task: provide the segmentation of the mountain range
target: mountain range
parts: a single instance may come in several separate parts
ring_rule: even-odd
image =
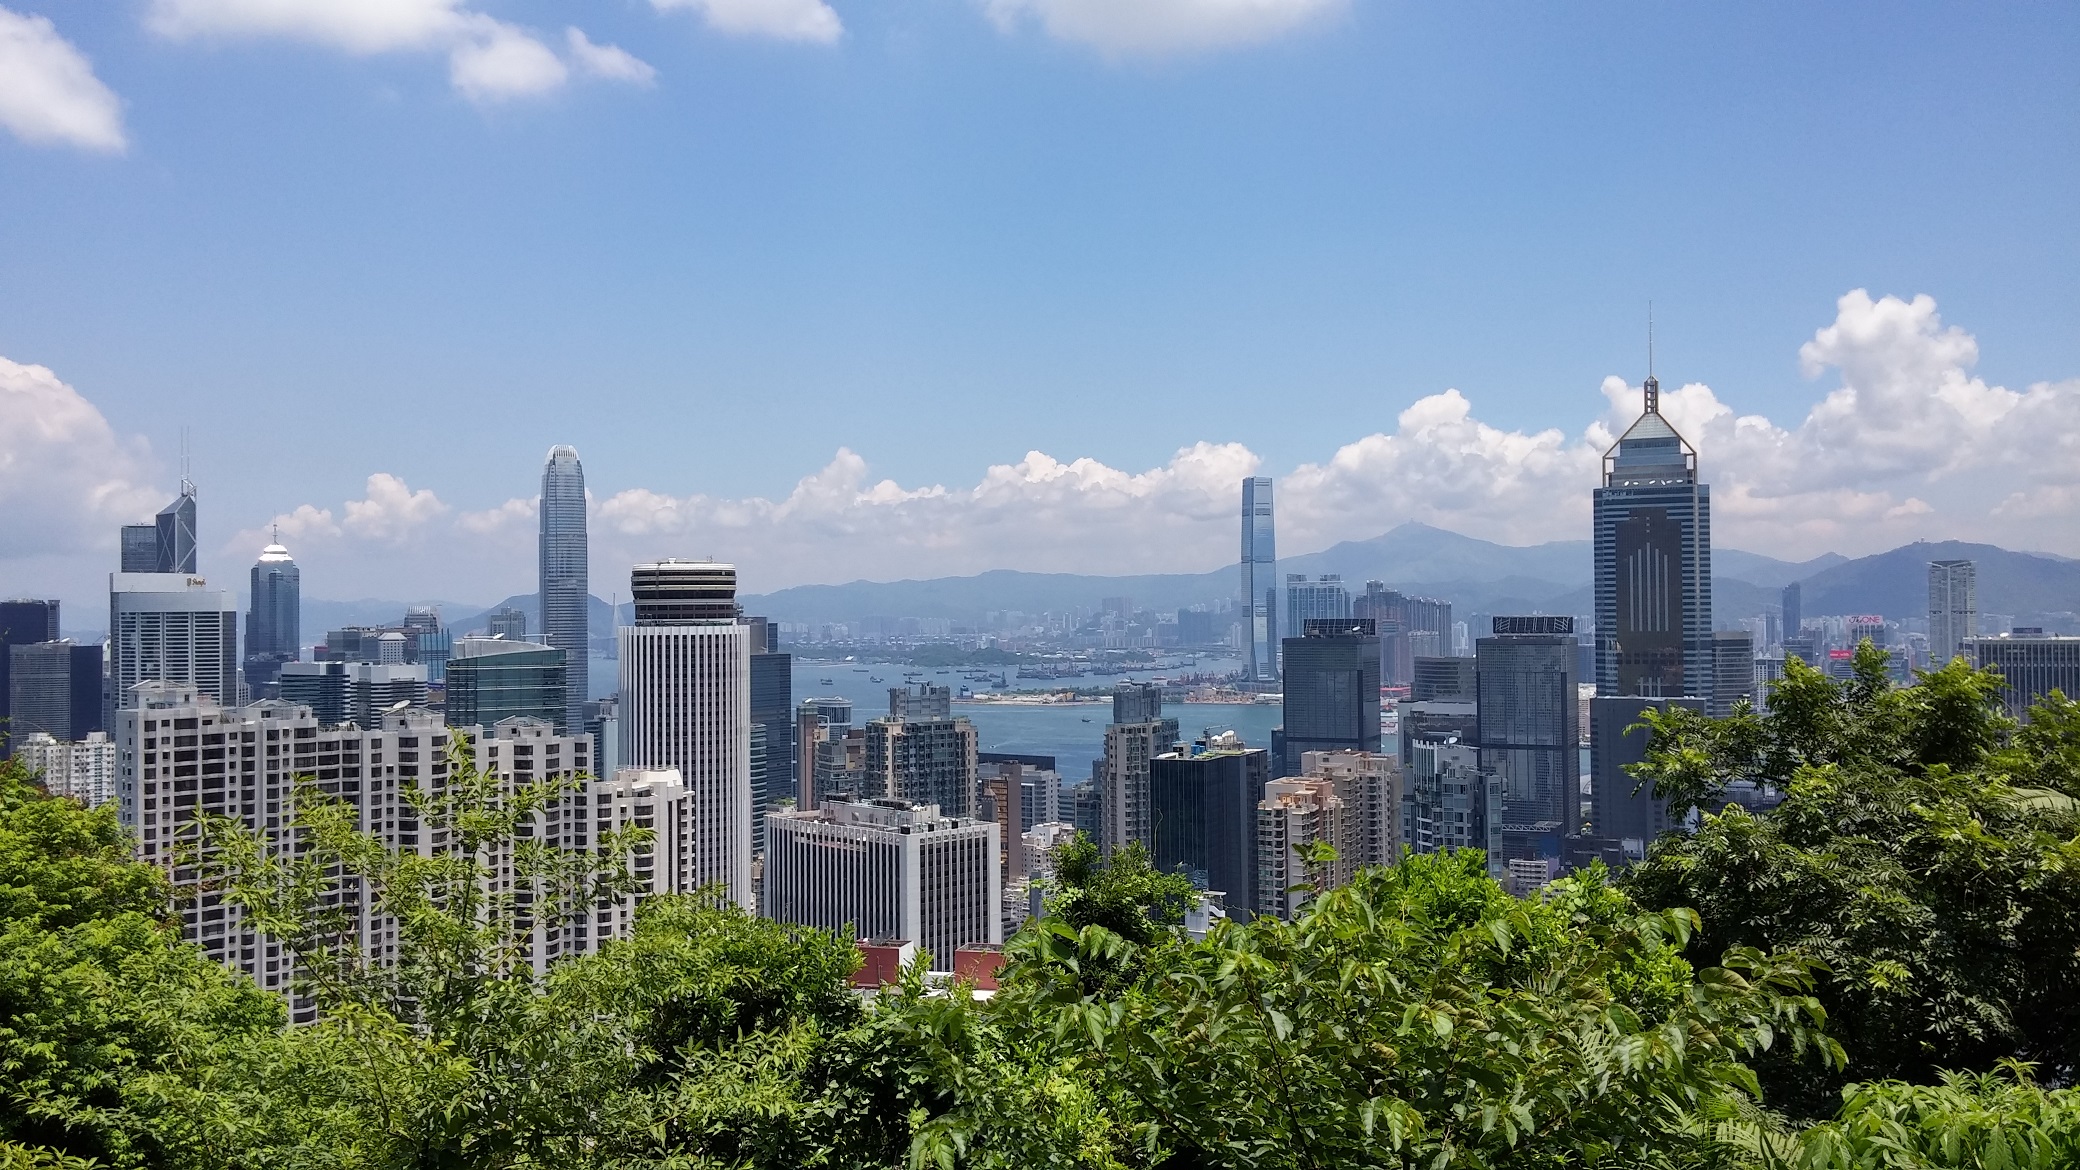
[[[1981,612],[2024,617],[2080,611],[2080,561],[1955,541],[1916,543],[1855,560],[1833,553],[1795,563],[1731,547],[1714,549],[1714,614],[1722,625],[1777,609],[1782,586],[1802,582],[1806,615],[1874,613],[1895,617],[1925,614],[1927,560],[1975,560]],[[1368,540],[1346,541],[1321,551],[1280,559],[1279,572],[1316,576],[1334,572],[1355,592],[1371,579],[1406,592],[1449,599],[1460,614],[1523,612],[1586,614],[1593,610],[1593,551],[1590,541],[1557,541],[1529,546],[1506,546],[1411,521]],[[996,570],[966,577],[800,586],[742,597],[745,610],[789,623],[850,623],[873,616],[978,620],[991,611],[1055,612],[1099,607],[1107,598],[1128,597],[1139,608],[1163,611],[1231,599],[1238,585],[1238,568],[1232,565],[1208,572],[1114,576]],[[304,626],[313,633],[351,623],[396,621],[404,603],[371,600],[347,603],[305,600]],[[447,605],[448,625],[458,632],[484,629],[490,612],[508,604],[525,610],[536,628],[536,595],[523,593],[489,607]],[[606,602],[594,597],[590,615],[595,630],[611,629],[616,619]]]

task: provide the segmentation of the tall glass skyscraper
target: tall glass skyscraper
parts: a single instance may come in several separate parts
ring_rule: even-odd
[[[1645,411],[1604,457],[1603,485],[1594,491],[1595,593],[1598,696],[1710,697],[1713,692],[1712,586],[1709,488],[1698,480],[1697,453],[1658,412],[1659,382],[1650,374],[1644,383]]]
[[[1241,611],[1248,671],[1257,682],[1277,682],[1279,642],[1277,615],[1277,588],[1273,506],[1273,480],[1268,477],[1252,477],[1242,480],[1241,523]]]
[[[250,573],[251,603],[246,622],[244,662],[247,686],[255,697],[271,697],[282,663],[297,661],[300,655],[300,571],[284,546],[273,542],[265,547]]]
[[[588,546],[584,476],[576,450],[568,445],[552,447],[544,469],[539,509],[539,597],[544,643],[565,651],[567,703],[562,728],[582,727],[582,707],[588,696],[589,626]]]

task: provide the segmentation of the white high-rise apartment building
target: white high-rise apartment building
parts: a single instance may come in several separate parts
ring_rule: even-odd
[[[666,561],[635,566],[631,576],[636,624],[618,630],[622,765],[641,770],[677,769],[686,790],[689,866],[685,876],[694,886],[720,884],[732,901],[747,910],[754,909],[751,875],[750,645],[748,628],[737,623],[734,566],[706,562]]]
[[[76,742],[58,740],[44,732],[32,733],[15,743],[14,753],[31,771],[39,774],[47,791],[54,795],[73,797],[93,808],[114,801],[116,793],[116,750],[108,733],[97,731]]]
[[[849,930],[865,940],[903,940],[931,953],[933,970],[952,970],[960,947],[1002,944],[1000,830],[998,823],[943,816],[936,805],[880,798],[864,802],[831,801],[816,810],[774,812],[768,815],[762,914],[777,921],[824,929]]]
[[[1976,595],[1976,564],[1970,560],[1941,560],[1928,563],[1929,599],[1929,637],[1930,667],[1937,668],[1946,665],[1960,653],[1970,653],[1965,641],[1978,637],[1978,611]]]
[[[230,593],[209,588],[205,579],[189,573],[111,573],[108,669],[110,703],[120,708],[138,684],[149,681],[187,684],[216,702],[235,703],[238,699],[237,613]],[[104,724],[113,729],[112,710]]]
[[[449,847],[445,830],[422,824],[405,793],[412,788],[436,790],[448,783],[450,736],[468,735],[476,766],[512,785],[590,772],[591,737],[555,735],[549,723],[510,719],[489,730],[446,728],[438,713],[415,708],[386,715],[380,728],[321,724],[309,706],[275,700],[227,708],[184,683],[141,683],[116,715],[116,791],[121,820],[137,835],[139,859],[167,868],[182,899],[183,934],[216,960],[246,973],[265,989],[289,992],[294,964],[278,944],[241,924],[240,911],[175,867],[181,845],[202,813],[230,817],[266,837],[270,848],[286,850],[299,778],[352,806],[359,827],[396,849],[432,855]],[[588,850],[596,837],[586,791],[574,789],[537,816],[532,837],[554,847]],[[370,893],[358,878],[342,882],[338,895],[357,916],[356,931],[363,952],[377,964],[394,960],[398,941],[395,922],[374,913]],[[538,922],[525,960],[539,971],[558,956],[590,952],[600,941],[586,916],[571,922]],[[493,861],[500,871],[493,884],[511,889],[510,851]],[[293,1004],[295,1019],[311,1019],[309,1004]]]

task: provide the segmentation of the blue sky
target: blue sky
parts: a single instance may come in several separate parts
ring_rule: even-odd
[[[15,18],[44,17],[120,102],[122,148],[0,131],[0,357],[50,372],[106,419],[127,499],[169,489],[184,424],[224,572],[244,565],[250,533],[282,514],[346,596],[407,576],[398,592],[488,599],[527,582],[532,530],[520,507],[552,442],[578,445],[607,530],[597,574],[665,552],[771,559],[762,585],[988,567],[1203,570],[1233,556],[1214,501],[1180,504],[1135,477],[1221,484],[1246,456],[1271,475],[1336,468],[1339,449],[1411,430],[1403,412],[1452,388],[1501,436],[1562,431],[1561,462],[1616,405],[1603,379],[1642,375],[1646,302],[1655,304],[1662,378],[1799,437],[1824,396],[1854,381],[1855,355],[1803,369],[1800,348],[1842,318],[1845,293],[1935,301],[1907,336],[1971,336],[1966,382],[2033,400],[2037,430],[2069,431],[2080,366],[2080,9],[2070,5],[1414,5],[1326,0],[1116,0],[1137,26],[1077,25],[1079,0],[703,0],[665,11],[645,0],[573,4],[389,0],[516,29],[566,60],[566,83],[491,97],[453,85],[447,41],[359,52],[341,36],[267,31],[268,0],[0,0]],[[1795,532],[1761,509],[1740,544],[1787,555],[1951,532],[2020,495],[2011,543],[2076,553],[2075,485],[2027,467],[1938,472],[1940,444],[1901,463],[1882,436],[1833,483],[1754,470],[1755,491],[1843,511],[1844,524]],[[877,482],[933,508],[929,488],[980,501],[997,466],[1026,481],[1106,477],[1031,469],[1029,450],[1127,477],[1129,509],[1190,514],[1185,529],[1145,516],[1104,540],[1076,540],[1076,507],[1051,496],[974,523],[935,512],[888,526],[856,519]],[[1573,535],[1574,509],[1535,531],[1509,521],[1510,499],[1432,508],[1459,488],[1368,495],[1363,481],[1324,494],[1281,545],[1295,551],[1422,517],[1509,541]],[[108,557],[104,514],[59,512],[89,535],[12,528],[0,592],[72,590]],[[649,82],[585,74],[563,31],[570,24],[655,70]],[[853,503],[812,521],[783,510],[800,480],[831,467]],[[483,538],[481,573],[457,569],[439,522]],[[1907,393],[1935,401],[1949,375],[1924,363]],[[835,17],[838,36],[774,22],[806,10]],[[1889,526],[1856,522],[1848,500],[1877,493]],[[1224,5],[1263,16],[1240,33],[1220,24]],[[1059,539],[1015,535],[1059,519]]]

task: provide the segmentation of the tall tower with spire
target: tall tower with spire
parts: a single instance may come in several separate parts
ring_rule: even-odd
[[[566,718],[558,731],[574,731],[583,727],[583,707],[588,695],[589,627],[589,581],[585,483],[582,467],[574,447],[559,445],[551,448],[544,468],[539,506],[539,605],[544,642],[565,652],[567,697]]]
[[[254,697],[275,697],[282,664],[300,659],[300,571],[285,547],[280,544],[277,531],[272,542],[264,548],[250,572],[250,607],[246,618],[244,667],[247,686]]]
[[[1712,692],[1712,590],[1709,486],[1699,481],[1697,452],[1660,413],[1658,380],[1650,371],[1643,384],[1644,411],[1603,458],[1602,485],[1594,491],[1594,514],[1597,693],[1601,696],[1708,697]]]

